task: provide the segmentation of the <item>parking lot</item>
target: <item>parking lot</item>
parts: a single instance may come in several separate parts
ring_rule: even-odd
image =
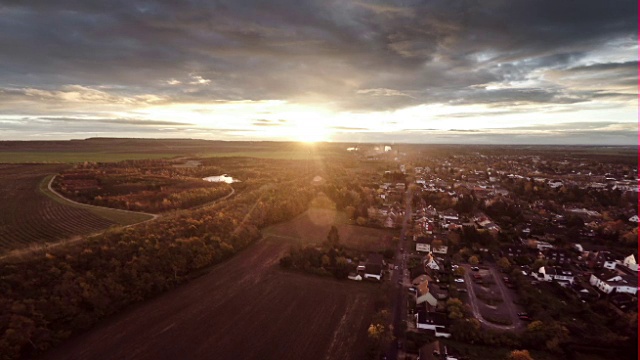
[[[508,287],[508,277],[505,283],[505,276],[496,269],[490,266],[474,267],[466,264],[461,266],[465,269],[464,283],[457,283],[458,287],[466,289],[469,293],[461,297],[468,302],[472,310],[474,316],[486,327],[500,330],[512,330],[521,329],[526,326],[526,322],[520,319],[518,314],[524,311],[513,302],[517,296],[516,292]]]

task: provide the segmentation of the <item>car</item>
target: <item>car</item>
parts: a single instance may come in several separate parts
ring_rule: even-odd
[[[460,278],[457,278],[453,280],[456,282],[459,283],[464,283],[464,279]]]
[[[479,267],[475,266],[471,268],[473,272],[474,271],[479,271],[480,270]]]
[[[453,264],[455,265],[450,266],[453,268],[451,269],[456,269],[460,266]]]
[[[504,276],[506,277],[503,277],[504,282],[508,282],[507,283],[510,281],[508,277]]]
[[[467,293],[468,292],[467,289],[461,288],[463,289],[458,289],[459,292]]]
[[[399,266],[398,268],[398,265],[395,265],[394,269],[397,270],[398,270]]]
[[[519,316],[520,320],[527,321],[531,321],[532,319],[530,317],[526,316]]]
[[[483,277],[479,274],[475,274],[473,275],[474,279],[480,279]]]
[[[516,314],[520,317],[524,316],[528,316],[529,315],[525,312],[520,312]]]

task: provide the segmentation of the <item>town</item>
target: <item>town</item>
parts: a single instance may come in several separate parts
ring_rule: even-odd
[[[369,200],[347,205],[358,225],[399,229],[399,242],[394,260],[372,255],[352,272],[348,279],[388,281],[396,286],[393,326],[397,351],[392,346],[387,358],[418,359],[439,359],[435,354],[446,352],[440,339],[450,338],[489,345],[509,346],[517,338],[532,348],[539,347],[554,354],[580,350],[578,338],[592,345],[608,346],[622,339],[630,341],[629,350],[633,352],[637,331],[638,254],[637,249],[638,209],[637,164],[592,160],[575,152],[560,154],[549,152],[528,154],[524,150],[499,153],[494,149],[441,156],[422,156],[406,146],[380,146],[348,149],[364,163],[393,164],[378,171],[361,173],[363,195],[369,193]],[[454,359],[455,350],[450,345],[448,359]],[[567,351],[567,342],[576,347]]]

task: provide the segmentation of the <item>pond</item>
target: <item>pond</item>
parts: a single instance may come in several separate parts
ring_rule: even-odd
[[[203,180],[211,182],[224,182],[228,184],[234,183],[236,182],[240,182],[240,180],[235,179],[230,176],[227,176],[227,174],[222,174],[224,175],[216,176],[211,176],[203,178]]]

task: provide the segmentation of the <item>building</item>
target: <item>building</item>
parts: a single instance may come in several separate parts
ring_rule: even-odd
[[[422,309],[420,309],[415,315],[416,322],[416,326],[418,329],[429,330],[434,331],[436,337],[442,337],[449,338],[451,334],[448,329],[450,322],[446,314],[433,312],[428,312]]]
[[[557,282],[562,285],[574,284],[574,276],[572,272],[567,270],[562,269],[558,267],[543,266],[536,272],[532,272],[531,275],[540,281],[544,281],[549,282],[553,281]]]
[[[424,252],[428,253],[431,252],[431,242],[427,237],[423,236],[419,236],[416,240],[416,251],[420,252]]]
[[[370,254],[367,259],[365,264],[364,275],[364,279],[375,279],[380,281],[382,277],[382,271],[384,263],[383,258],[381,254]]]
[[[591,285],[595,287],[602,292],[606,294],[617,293],[626,293],[636,295],[638,288],[638,278],[632,275],[624,274],[606,269],[598,273],[592,274],[589,281]]]

